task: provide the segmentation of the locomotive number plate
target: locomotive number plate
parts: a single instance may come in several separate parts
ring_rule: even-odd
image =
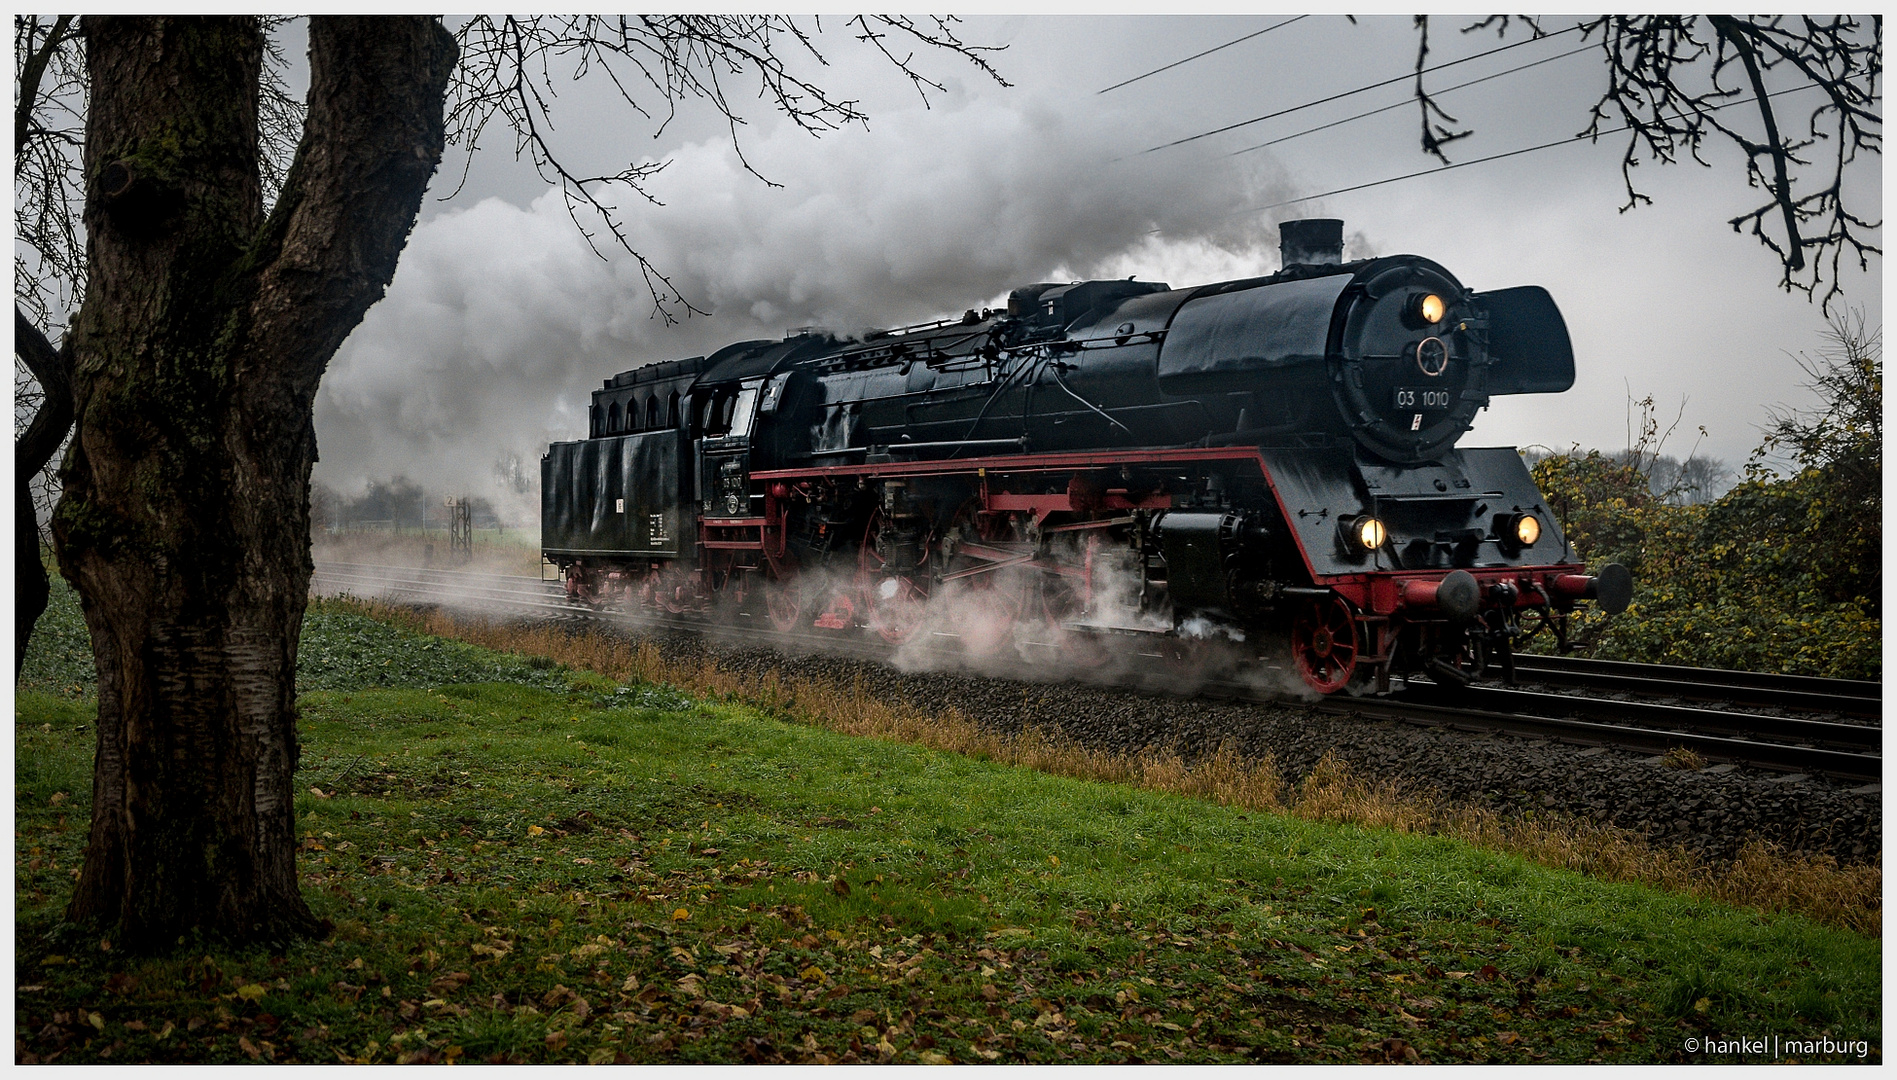
[[[1394,391],[1394,405],[1397,410],[1413,412],[1422,411],[1439,411],[1451,409],[1452,404],[1452,392],[1446,389],[1409,387],[1397,387]]]

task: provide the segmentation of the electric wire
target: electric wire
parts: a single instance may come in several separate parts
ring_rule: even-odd
[[[1144,153],[1156,152],[1234,130],[1383,87],[1408,80],[1427,73],[1438,71],[1530,44],[1547,40],[1579,30],[1580,26],[1576,25],[1565,29],[1511,43],[1479,53],[1423,68],[1409,73],[1335,94],[1326,97],[1147,148]]]
[[[1284,136],[1233,152],[1229,156],[1234,156],[1258,150],[1413,104],[1413,97],[1398,102]],[[1589,44],[1570,51],[1541,59],[1500,72],[1433,92],[1433,96],[1439,97],[1463,89],[1552,62],[1594,50],[1596,46]]]
[[[1096,94],[1103,94],[1204,57],[1309,17],[1309,15],[1299,15],[1215,47],[1155,69],[1100,90]]]
[[[1470,166],[1517,156],[1583,141],[1596,141],[1601,137],[1621,133],[1632,129],[1635,125],[1626,125],[1593,133],[1587,133],[1546,143],[1378,180],[1238,211],[1226,217],[1236,217],[1371,188]],[[1753,99],[1747,98],[1707,108],[1703,112],[1713,112],[1741,105],[1756,104]],[[1768,99],[1818,88],[1810,84],[1768,94]],[[1678,112],[1672,119],[1684,118],[1686,114]]]

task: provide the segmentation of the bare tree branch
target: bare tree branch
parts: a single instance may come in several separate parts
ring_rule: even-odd
[[[1459,131],[1445,125],[1460,123],[1455,118],[1442,109],[1425,87],[1423,77],[1429,52],[1428,37],[1428,15],[1413,16],[1419,39],[1419,43],[1415,69],[1415,97],[1419,105],[1423,151],[1436,157],[1446,165],[1451,161],[1442,149],[1446,144],[1472,135],[1472,130],[1466,129]]]
[[[1621,129],[1630,133],[1620,163],[1628,210],[1652,200],[1635,185],[1633,171],[1644,159],[1671,165],[1686,156],[1706,167],[1709,144],[1724,142],[1745,155],[1748,183],[1769,193],[1768,201],[1728,220],[1735,231],[1748,231],[1781,261],[1781,287],[1817,298],[1825,311],[1840,294],[1839,274],[1848,253],[1863,270],[1881,249],[1863,235],[1882,226],[1847,209],[1844,191],[1845,171],[1860,151],[1881,154],[1881,117],[1874,111],[1881,72],[1881,16],[1642,16],[1600,16],[1579,23],[1584,39],[1598,36],[1609,81],[1581,134],[1596,137]],[[1419,73],[1428,50],[1427,17],[1417,17],[1419,75],[1414,95],[1422,108],[1422,149],[1445,162],[1443,114],[1423,84]],[[1771,100],[1801,88],[1822,93],[1802,133],[1785,130]],[[1491,28],[1502,37],[1518,22],[1534,37],[1548,36],[1537,18],[1497,16],[1466,26],[1464,33]],[[1762,135],[1718,110],[1741,98],[1754,101]],[[1828,141],[1831,152],[1810,187],[1815,162],[1806,154]]]
[[[741,166],[766,184],[773,184],[747,158],[739,129],[747,122],[733,95],[738,84],[812,136],[868,121],[858,101],[841,97],[797,74],[798,64],[828,66],[811,29],[784,15],[472,17],[456,33],[462,59],[449,98],[449,134],[471,157],[489,123],[498,117],[515,133],[515,157],[527,156],[543,180],[559,189],[569,215],[594,252],[604,260],[601,240],[634,258],[653,301],[653,315],[666,321],[703,312],[683,296],[668,276],[635,249],[624,227],[615,191],[658,205],[646,184],[669,163],[651,160],[631,162],[609,173],[584,176],[554,144],[557,75],[606,77],[626,106],[663,133],[685,104],[702,101],[722,115]],[[951,17],[926,23],[908,16],[859,16],[849,21],[857,40],[876,48],[924,97],[945,87],[916,70],[913,52],[896,52],[891,37],[957,54],[1005,86],[983,54],[998,48],[966,44],[955,34]]]
[[[83,253],[76,210],[84,197],[80,156],[86,95],[78,27],[72,17],[15,16],[15,56],[17,73],[15,127],[15,300],[38,326],[52,326],[54,313],[78,305],[83,293]]]

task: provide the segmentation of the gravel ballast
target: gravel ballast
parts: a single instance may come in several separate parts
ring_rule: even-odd
[[[1674,769],[1642,754],[1502,735],[1484,735],[1316,710],[1293,702],[1260,704],[1151,692],[1120,686],[1029,680],[947,671],[899,670],[883,662],[824,652],[782,652],[720,637],[689,632],[637,630],[673,662],[711,659],[729,673],[861,686],[875,698],[953,708],[986,729],[1011,733],[1032,727],[1064,735],[1089,748],[1121,752],[1171,748],[1189,760],[1225,745],[1248,757],[1273,756],[1285,779],[1295,784],[1328,752],[1336,753],[1361,780],[1393,783],[1404,793],[1490,809],[1506,817],[1553,815],[1603,822],[1644,835],[1658,847],[1680,846],[1704,860],[1727,861],[1754,837],[1800,855],[1830,855],[1849,865],[1881,860],[1881,798],[1876,791],[1815,776],[1799,778],[1748,768]]]

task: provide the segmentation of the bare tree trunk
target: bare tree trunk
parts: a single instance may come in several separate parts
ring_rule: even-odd
[[[65,360],[16,305],[16,351],[40,385],[43,398],[26,431],[16,438],[16,683],[21,669],[33,629],[49,600],[50,583],[42,561],[39,527],[31,486],[63,440],[72,423],[72,406]]]
[[[277,205],[265,218],[258,172],[257,111],[263,38],[255,18],[87,18],[84,22],[92,94],[86,136],[88,290],[68,336],[77,427],[54,523],[62,570],[79,591],[98,664],[99,714],[90,839],[68,918],[117,927],[127,948],[164,949],[193,929],[239,940],[277,940],[322,929],[298,892],[294,857],[295,659],[310,575],[308,510],[314,390],[332,354],[388,284],[442,149],[442,102],[455,51],[451,37],[430,18],[312,18],[310,108],[302,143]]]

